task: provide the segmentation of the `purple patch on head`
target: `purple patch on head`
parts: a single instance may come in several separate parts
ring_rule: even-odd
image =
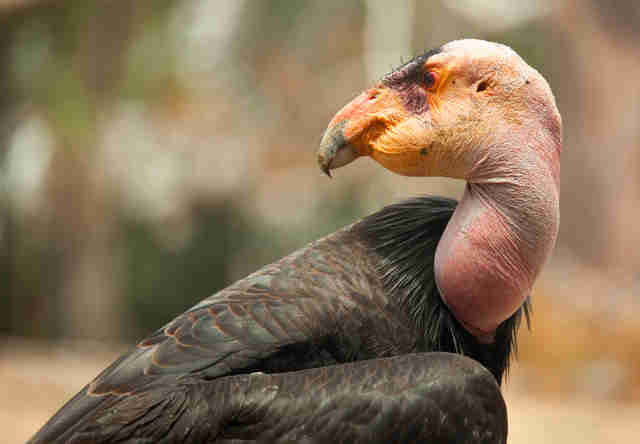
[[[436,49],[427,52],[402,65],[383,77],[382,83],[396,92],[407,110],[415,114],[424,114],[429,108],[426,89],[430,86],[428,83],[429,77],[425,78],[424,65],[427,60],[432,56],[439,53],[441,49]]]

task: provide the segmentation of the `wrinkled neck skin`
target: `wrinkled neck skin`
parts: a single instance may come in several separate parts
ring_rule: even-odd
[[[560,136],[529,128],[519,133],[507,133],[492,146],[472,162],[464,194],[437,248],[435,260],[436,282],[444,301],[464,327],[482,342],[493,343],[496,328],[519,308],[530,294],[533,283],[550,254],[557,236],[559,221]]]

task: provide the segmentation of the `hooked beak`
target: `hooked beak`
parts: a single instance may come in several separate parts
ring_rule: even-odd
[[[330,123],[322,138],[317,155],[320,168],[331,178],[330,170],[346,165],[362,155],[367,155],[368,151],[363,139],[367,131],[373,126],[376,119],[376,113],[381,110],[382,105],[378,99],[380,88],[374,88],[359,95],[339,111]]]
[[[323,135],[317,155],[320,168],[328,177],[331,177],[330,170],[336,168],[346,165],[356,159],[359,155],[353,146],[345,139],[344,128],[348,121],[344,120],[332,126],[329,126]]]
[[[338,112],[329,125],[322,138],[317,155],[317,159],[321,170],[331,177],[330,171],[345,165],[362,156],[369,156],[391,171],[408,176],[422,176],[431,175],[429,148],[432,144],[433,138],[430,126],[425,123],[426,114],[418,114],[408,111],[397,91],[381,83],[359,95]]]

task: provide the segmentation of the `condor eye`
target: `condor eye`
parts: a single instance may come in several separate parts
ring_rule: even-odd
[[[437,79],[437,77],[436,73],[430,71],[424,74],[424,83],[428,90],[434,87],[436,83]]]

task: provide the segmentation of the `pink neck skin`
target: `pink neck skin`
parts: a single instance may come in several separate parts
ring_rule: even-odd
[[[505,133],[501,143],[486,150],[485,154],[475,161],[467,178],[468,183],[462,199],[453,215],[437,248],[435,260],[436,283],[445,302],[462,325],[480,341],[486,343],[493,342],[496,328],[521,306],[530,293],[533,283],[552,250],[557,234],[559,222],[559,186],[561,135],[528,129],[521,134]]]

